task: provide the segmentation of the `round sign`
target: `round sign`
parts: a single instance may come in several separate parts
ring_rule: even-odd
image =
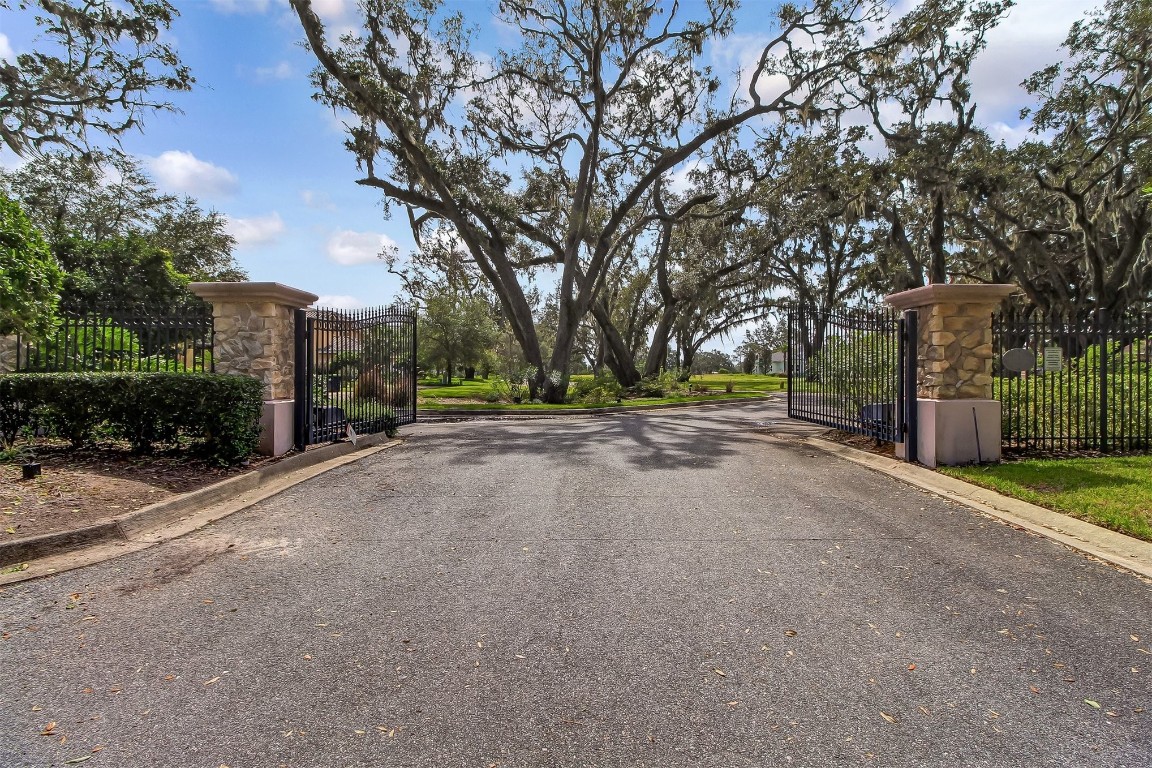
[[[1007,351],[1003,354],[1001,361],[1003,368],[1010,371],[1019,372],[1034,370],[1038,359],[1033,351],[1026,348],[1015,348]]]

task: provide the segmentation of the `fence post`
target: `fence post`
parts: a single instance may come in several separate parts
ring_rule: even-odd
[[[916,310],[919,320],[916,348],[917,368],[914,392],[907,393],[909,398],[915,397],[915,416],[918,427],[915,446],[909,446],[920,463],[930,467],[999,460],[1001,444],[1001,413],[999,401],[992,398],[992,316],[1002,300],[1016,290],[1016,286],[1003,284],[934,284],[887,296],[885,301],[900,311]]]
[[[319,298],[314,294],[273,282],[203,282],[190,284],[191,291],[213,306],[213,362],[217,373],[253,376],[264,384],[264,406],[259,452],[270,455],[279,455],[291,449],[294,443],[295,349],[293,310],[307,307]]]

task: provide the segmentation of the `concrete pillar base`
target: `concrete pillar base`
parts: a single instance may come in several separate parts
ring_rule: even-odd
[[[290,451],[294,445],[294,419],[295,401],[291,399],[265,400],[261,421],[261,432],[258,452],[263,455],[278,456]]]
[[[998,462],[1001,457],[1001,405],[999,401],[990,399],[937,400],[931,399],[918,399],[917,404],[919,423],[918,462],[928,467],[964,465],[985,462]]]

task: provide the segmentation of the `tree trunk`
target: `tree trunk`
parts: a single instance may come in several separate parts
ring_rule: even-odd
[[[676,318],[676,302],[665,304],[653,336],[647,359],[644,373],[645,377],[657,376],[666,364],[668,350],[672,333],[672,328]]]
[[[476,370],[475,366],[466,366],[464,369],[464,379],[470,381],[475,379]]]
[[[603,301],[597,300],[592,307],[592,314],[603,332],[604,344],[606,353],[604,361],[622,386],[628,388],[636,385],[642,380],[630,351],[618,330],[612,322],[607,306]]]

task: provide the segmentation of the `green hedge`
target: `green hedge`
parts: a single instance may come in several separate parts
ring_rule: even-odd
[[[202,373],[139,372],[97,373],[21,373],[0,376],[0,435],[9,445],[26,425],[44,426],[77,447],[93,442],[100,435],[129,441],[137,451],[146,451],[157,445],[175,446],[189,441],[193,450],[217,464],[233,464],[253,453],[258,443],[263,396],[261,383],[250,377]]]
[[[1057,441],[1092,449],[1099,447],[1102,426],[1106,427],[1106,447],[1116,450],[1146,450],[1152,446],[1152,365],[1118,356],[1114,350],[1104,391],[1107,396],[1107,408],[1102,420],[1097,347],[1092,347],[1082,358],[1073,359],[1062,371],[1030,374],[1023,378],[1001,378],[994,381],[994,397],[1002,402],[1004,440],[1014,443]]]

